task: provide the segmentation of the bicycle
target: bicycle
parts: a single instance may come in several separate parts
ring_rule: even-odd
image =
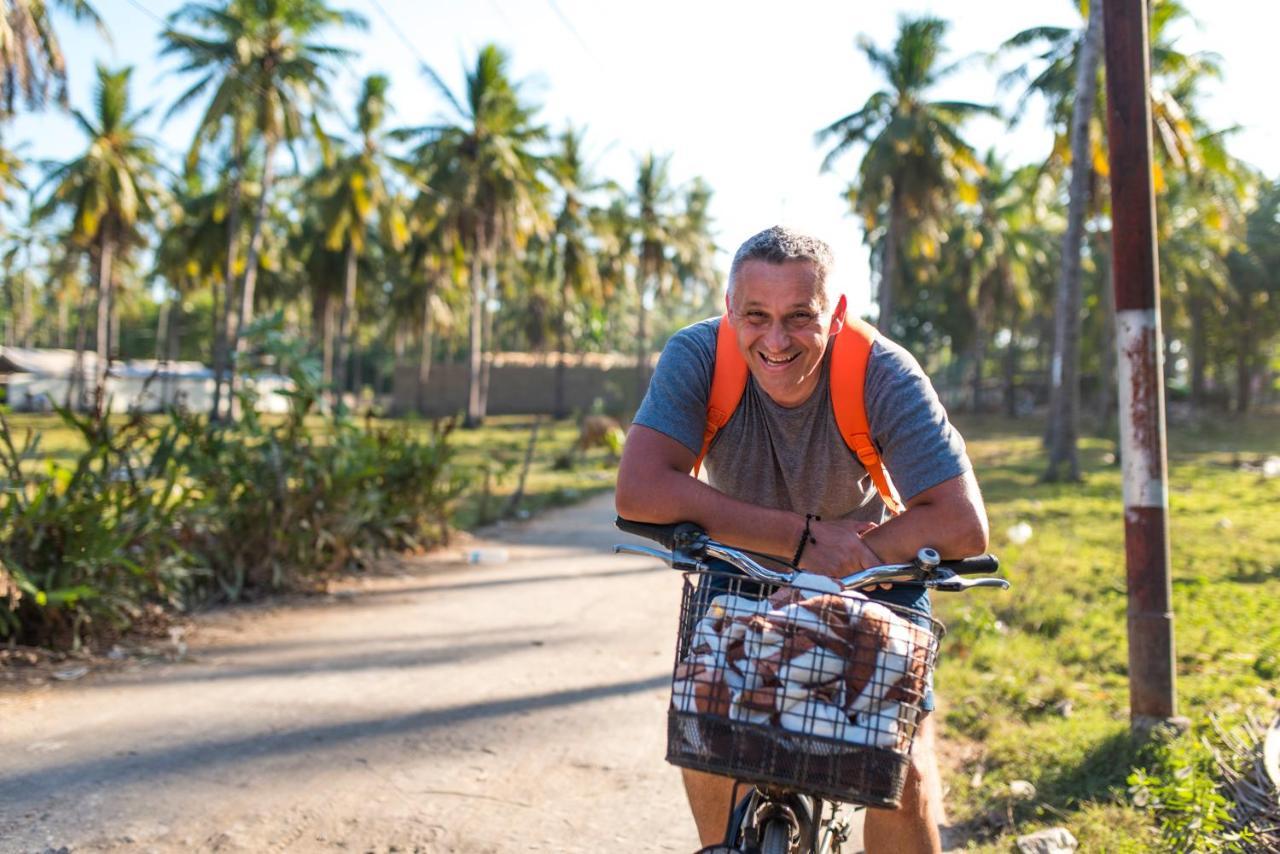
[[[849,836],[848,824],[838,819],[839,804],[895,808],[899,805],[918,719],[945,626],[921,612],[868,599],[857,591],[889,583],[954,593],[981,587],[1009,588],[1006,579],[988,576],[1000,566],[994,554],[943,562],[935,549],[921,548],[912,562],[872,567],[838,579],[803,572],[782,559],[741,550],[716,541],[691,522],[660,526],[616,519],[618,529],[656,541],[667,550],[632,544],[615,545],[614,552],[653,556],[684,574],[677,650],[668,718],[668,763],[734,778],[734,803],[722,843],[704,848],[698,854],[838,854]],[[769,569],[757,557],[789,568]]]

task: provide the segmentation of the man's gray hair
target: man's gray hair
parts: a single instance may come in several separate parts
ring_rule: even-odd
[[[749,261],[758,260],[773,264],[780,264],[791,261],[807,261],[813,264],[823,308],[827,308],[826,280],[834,261],[832,250],[826,242],[783,226],[775,225],[748,238],[738,249],[731,264],[729,279],[729,294],[733,292],[734,280],[741,267]]]

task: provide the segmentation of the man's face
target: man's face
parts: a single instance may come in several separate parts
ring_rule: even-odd
[[[823,311],[814,264],[807,261],[791,261],[778,264],[753,260],[743,264],[734,278],[730,311],[739,349],[757,383],[774,401],[783,406],[796,406],[808,399],[819,381],[821,363],[832,328],[832,313]]]

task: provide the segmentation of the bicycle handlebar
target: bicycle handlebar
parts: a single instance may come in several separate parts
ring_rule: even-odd
[[[948,592],[957,592],[977,587],[1009,587],[1008,581],[996,577],[965,578],[961,576],[995,572],[999,566],[998,558],[992,554],[943,561],[933,548],[921,548],[912,562],[871,567],[841,578],[831,578],[801,571],[782,558],[768,558],[792,569],[783,571],[769,569],[744,552],[713,540],[695,523],[657,524],[636,522],[617,517],[614,523],[620,530],[658,542],[670,551],[664,552],[645,546],[617,545],[613,551],[653,556],[680,570],[708,570],[705,558],[718,558],[726,561],[754,579],[770,583],[800,586],[830,592],[867,587],[883,583],[910,584]]]

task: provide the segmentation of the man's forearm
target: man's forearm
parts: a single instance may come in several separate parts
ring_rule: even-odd
[[[974,486],[971,494],[962,499],[922,503],[911,506],[902,514],[892,518],[862,536],[866,542],[887,564],[910,561],[921,547],[928,546],[938,550],[944,559],[964,558],[985,552],[988,544],[985,510]]]
[[[620,475],[616,503],[619,515],[635,521],[663,524],[687,521],[697,523],[714,538],[734,546],[789,558],[794,552],[804,527],[804,518],[796,513],[760,507],[734,499],[689,475],[672,470],[658,472],[650,471],[646,476],[625,480]]]

